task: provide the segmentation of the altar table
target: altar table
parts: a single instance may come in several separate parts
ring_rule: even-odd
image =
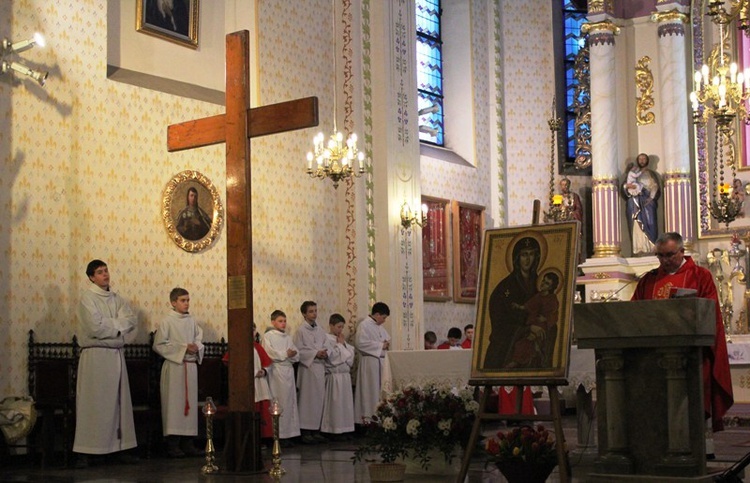
[[[466,386],[470,377],[472,350],[463,349],[461,350],[425,350],[391,351],[386,352],[383,369],[381,376],[381,394],[384,396],[389,393],[403,388],[408,385],[421,385],[432,383],[456,387]]]

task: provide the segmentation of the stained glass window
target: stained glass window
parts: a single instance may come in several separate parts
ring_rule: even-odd
[[[586,20],[588,2],[584,0],[562,0],[562,31],[564,48],[563,63],[564,67],[565,99],[564,130],[563,134],[566,145],[565,154],[568,160],[564,164],[573,163],[576,156],[576,143],[575,124],[576,114],[574,110],[577,101],[582,101],[576,98],[576,89],[578,82],[574,75],[576,58],[579,52],[585,46],[585,39],[581,32],[581,26]]]
[[[441,9],[440,0],[415,0],[416,12],[417,56],[416,54],[419,121],[419,136],[421,141],[441,146],[444,146],[443,77],[441,23]]]

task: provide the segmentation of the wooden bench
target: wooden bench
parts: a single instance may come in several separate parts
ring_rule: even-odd
[[[68,342],[37,342],[34,331],[29,330],[28,373],[28,392],[34,399],[39,418],[36,426],[29,438],[29,449],[41,453],[41,464],[44,468],[53,461],[56,448],[62,447],[64,465],[69,466],[72,461],[72,451],[75,423],[77,366],[81,350],[75,336]],[[149,458],[161,448],[162,432],[160,395],[160,377],[163,358],[152,350],[155,332],[150,332],[148,344],[126,344],[123,349],[127,366],[136,433],[141,456]],[[228,347],[223,337],[219,342],[204,342],[204,362],[198,366],[198,398],[201,407],[207,396],[211,398],[224,414],[228,400],[228,371],[221,360]],[[199,422],[203,419],[202,413],[199,413]]]
[[[41,467],[45,467],[53,461],[56,447],[56,435],[61,437],[64,465],[68,466],[71,460],[75,414],[76,380],[78,359],[81,352],[75,335],[70,342],[56,343],[40,343],[35,340],[34,331],[30,329],[28,341],[28,394],[34,399],[38,417],[36,427],[29,437],[31,449],[37,448],[41,454]]]

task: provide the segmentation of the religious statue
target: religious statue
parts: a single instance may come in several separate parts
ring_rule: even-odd
[[[631,231],[632,255],[636,256],[649,255],[653,253],[654,244],[658,235],[657,214],[657,201],[660,191],[659,176],[652,170],[648,168],[650,157],[643,152],[637,156],[635,163],[629,163],[626,169],[626,179],[622,186],[622,192],[626,200],[626,211]]]
[[[578,261],[579,264],[584,262],[586,257],[585,248],[585,241],[583,235],[584,231],[583,218],[583,206],[579,195],[571,190],[571,180],[564,176],[559,183],[563,199],[562,204],[563,208],[568,215],[567,220],[577,220],[581,224],[579,236],[580,245]]]

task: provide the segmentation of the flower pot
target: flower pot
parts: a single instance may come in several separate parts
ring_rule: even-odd
[[[512,459],[506,461],[496,462],[498,468],[508,481],[508,483],[544,483],[557,465],[553,463],[538,463],[534,464],[518,459]]]
[[[372,463],[368,465],[370,480],[374,482],[386,482],[403,481],[406,467],[404,464],[396,463]]]

